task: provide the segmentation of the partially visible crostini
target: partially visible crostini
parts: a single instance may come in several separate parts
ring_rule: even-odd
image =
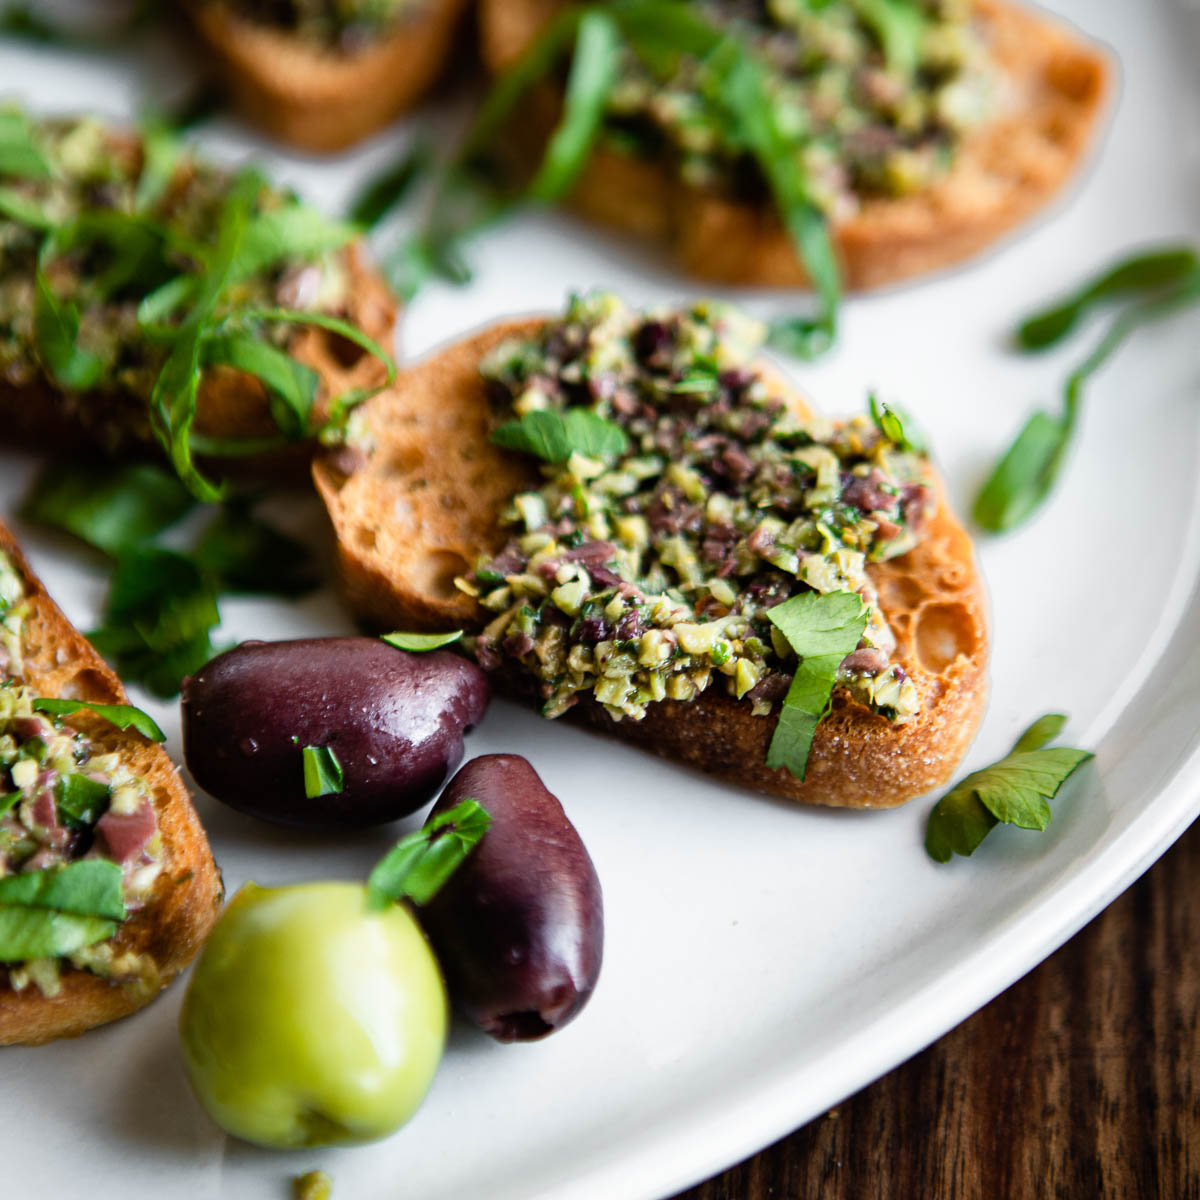
[[[868,808],[893,806],[946,782],[974,737],[985,704],[988,643],[985,596],[971,545],[926,460],[894,446],[864,418],[838,426],[819,420],[791,386],[739,345],[741,317],[703,306],[634,317],[606,297],[575,301],[567,320],[540,318],[492,326],[411,368],[356,414],[348,444],[317,456],[313,473],[336,532],[341,586],[354,615],[372,627],[475,630],[474,653],[500,685],[534,704],[742,786],[806,803]],[[791,667],[762,620],[767,607],[795,595],[843,589],[861,591],[873,612],[862,647],[843,664],[830,713],[817,726],[804,778],[766,763]],[[498,425],[514,415],[579,406],[619,419],[634,447],[613,466],[582,459],[552,468],[491,441]],[[809,512],[814,477],[831,492],[830,510],[845,538]],[[751,613],[740,642],[711,636],[725,613]],[[551,482],[563,469],[579,473],[578,492]],[[594,501],[590,479],[601,492],[624,495],[616,506]],[[894,459],[912,480],[894,484],[885,467]],[[767,446],[781,420],[790,423],[779,449]],[[697,453],[713,459],[708,471],[688,466]],[[848,447],[835,469],[833,445]]]
[[[54,603],[27,564],[10,532],[0,523],[0,816],[0,879],[7,880],[83,861],[115,862],[121,866],[122,892],[128,914],[112,936],[83,945],[67,956],[33,961],[0,961],[0,1044],[40,1043],[77,1034],[131,1013],[151,1001],[197,954],[220,910],[224,890],[207,841],[176,768],[162,748],[132,729],[122,730],[86,709],[58,718],[33,711],[35,698],[69,699],[108,705],[128,703],[119,680]],[[14,910],[0,899],[6,937],[13,932]],[[63,781],[69,777],[77,789],[68,793]],[[78,792],[94,807],[84,812]]]
[[[962,27],[972,37],[990,82],[985,116],[954,131],[935,115],[924,131],[908,132],[896,77],[879,47],[850,84],[863,103],[894,112],[889,124],[854,131],[855,162],[848,164],[820,138],[803,168],[828,216],[844,283],[855,290],[882,286],[952,266],[978,253],[1042,209],[1080,169],[1104,110],[1111,75],[1107,54],[1052,17],[1007,0],[915,0],[906,7],[969,14]],[[585,217],[664,244],[686,272],[699,278],[737,285],[796,287],[811,283],[807,270],[754,169],[732,159],[714,179],[703,179],[712,138],[701,129],[703,105],[688,105],[686,85],[647,93],[644,112],[620,88],[621,112],[609,111],[609,122],[568,202]],[[564,6],[563,0],[480,0],[481,55],[494,72],[510,66]],[[774,63],[786,59],[790,21],[818,31],[827,22],[834,55],[850,44],[860,6],[840,2],[821,6],[779,5],[779,24],[763,24],[774,39],[764,53]],[[796,110],[786,126],[820,119],[833,131],[847,125],[835,94],[791,95],[786,83],[779,91]],[[557,106],[542,92],[513,137],[525,157],[539,155]],[[746,18],[747,7],[724,0],[702,0],[694,8]],[[936,107],[965,109],[967,102],[947,90],[931,100]],[[636,148],[636,130],[654,134],[654,150]],[[826,49],[810,45],[814,60]]]
[[[414,104],[442,74],[467,0],[386,0],[382,3],[332,4],[325,0],[293,0],[289,3],[267,5],[236,0],[191,0],[189,11],[196,28],[212,52],[234,103],[248,119],[285,143],[308,151],[331,152],[346,148],[377,131]]]
[[[10,442],[113,454],[141,451],[158,444],[151,418],[156,379],[206,277],[202,254],[214,255],[231,192],[240,178],[185,150],[88,117],[33,119],[9,111],[0,118],[22,123],[30,152],[28,169],[0,173],[0,183],[12,201],[0,210],[0,410]],[[269,368],[317,375],[309,426],[320,426],[338,395],[378,386],[387,378],[387,364],[338,333],[301,318],[337,318],[389,351],[398,307],[383,278],[371,267],[353,228],[321,216],[265,181],[260,183],[197,352],[200,375],[192,433],[200,456],[206,447],[244,462],[247,451],[284,441],[304,445],[303,432],[282,436],[280,418],[299,426],[305,419],[237,361],[255,365],[250,342],[262,344]],[[299,312],[295,322],[255,316],[262,310]],[[190,280],[193,288],[170,307],[170,291]]]

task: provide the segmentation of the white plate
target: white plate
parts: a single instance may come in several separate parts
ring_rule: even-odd
[[[1052,951],[1144,870],[1200,810],[1200,506],[1200,367],[1194,314],[1138,335],[1096,382],[1063,487],[1037,521],[1013,537],[979,543],[995,619],[991,708],[964,770],[999,756],[1029,719],[1050,709],[1071,713],[1070,741],[1097,749],[1097,760],[1059,798],[1048,834],[998,829],[973,859],[937,867],[921,849],[928,799],[885,814],[801,811],[724,786],[497,702],[467,753],[515,750],[527,755],[566,804],[593,854],[605,887],[608,937],[603,978],[591,1005],[573,1026],[542,1044],[502,1047],[458,1024],[432,1095],[409,1127],[373,1148],[283,1157],[223,1138],[188,1095],[174,1038],[179,986],[141,1015],[72,1043],[4,1051],[0,1087],[6,1192],[29,1195],[278,1197],[285,1176],[319,1164],[333,1173],[339,1197],[426,1200],[659,1197],[700,1179],[799,1125],[934,1040]],[[858,409],[870,386],[910,407],[932,433],[955,501],[965,508],[987,465],[1033,404],[1050,400],[1087,341],[1032,361],[1005,353],[1001,338],[1013,318],[1128,247],[1157,238],[1197,235],[1194,73],[1180,15],[1166,5],[1066,0],[1055,6],[1120,51],[1124,86],[1114,126],[1087,180],[1049,217],[998,253],[950,277],[848,304],[839,351],[817,369],[792,368],[817,403],[834,413]],[[490,236],[477,252],[478,281],[466,290],[431,289],[403,323],[405,349],[416,355],[494,317],[558,307],[568,289],[607,285],[640,302],[686,295],[686,284],[627,245],[554,215],[529,216]],[[288,834],[251,822],[200,796],[197,802],[231,891],[251,876],[261,882],[361,876],[398,829],[333,840]],[[127,114],[147,88],[168,89],[183,76],[171,59],[131,55],[115,62],[0,44],[1,87],[41,109],[95,108]],[[102,574],[72,545],[15,521],[36,566],[71,617],[87,629],[103,596]],[[227,602],[224,635],[231,638],[348,632],[351,625],[328,594],[297,603]],[[334,206],[391,151],[387,138],[330,165],[270,154],[271,164],[315,200]],[[29,457],[0,451],[0,512],[12,512],[36,465]],[[323,546],[323,520],[315,502],[289,511],[291,527]],[[221,154],[257,148],[228,124],[203,137]],[[147,703],[172,734],[169,749],[179,756],[176,708]],[[760,313],[784,309],[787,297],[742,296]]]

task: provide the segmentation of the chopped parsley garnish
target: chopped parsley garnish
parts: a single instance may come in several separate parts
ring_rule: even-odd
[[[766,761],[768,767],[783,767],[803,781],[816,728],[829,710],[834,683],[842,660],[856,648],[867,626],[868,614],[861,598],[857,593],[837,592],[822,595],[814,592],[800,594],[766,611],[767,618],[780,631],[799,660],[791,684],[782,705]]]
[[[329,746],[305,746],[302,751],[304,783],[306,796],[310,799],[332,794],[339,794],[343,791],[344,781],[343,769],[334,751]]]
[[[1046,747],[1064,727],[1067,718],[1050,713],[1032,724],[1020,737],[1008,757],[968,775],[939,800],[929,815],[925,843],[928,854],[938,862],[947,863],[954,854],[970,856],[996,824],[1005,823],[1031,830],[1044,831],[1052,821],[1049,800],[1054,798],[1067,778],[1093,754],[1084,750]]]
[[[550,463],[563,463],[575,453],[603,460],[612,460],[628,450],[628,437],[620,426],[586,409],[572,408],[561,413],[551,410],[540,410],[527,413],[519,419],[503,423],[492,432],[490,440],[499,445],[532,455]]]

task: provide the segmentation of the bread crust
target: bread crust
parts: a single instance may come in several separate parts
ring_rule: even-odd
[[[81,393],[63,391],[41,377],[31,384],[18,386],[0,380],[0,419],[4,423],[6,444],[74,453],[98,450],[112,456],[157,450],[159,445],[150,424],[146,402],[136,395],[107,392]],[[207,369],[197,399],[196,432],[213,438],[234,439],[268,438],[278,433],[265,388],[256,377],[225,366]],[[299,327],[287,349],[299,361],[315,370],[321,379],[315,418],[325,418],[331,398],[347,389],[377,387],[387,376],[383,364],[335,334],[315,326]],[[368,264],[362,246],[352,245],[343,252],[350,281],[350,298],[346,319],[388,350],[397,315],[396,302],[383,278]],[[212,460],[223,469],[248,474],[284,475],[306,467],[313,448],[309,442],[245,459]]]
[[[447,60],[467,0],[430,0],[392,32],[357,53],[346,53],[317,47],[289,33],[246,20],[216,4],[200,2],[189,5],[191,20],[213,55],[238,109],[251,121],[282,142],[311,152],[333,152],[350,146],[384,126],[414,104],[435,81]]]
[[[755,717],[750,704],[709,690],[693,701],[651,703],[642,721],[612,719],[600,705],[586,698],[567,714],[571,719],[741,786],[799,802],[858,808],[891,807],[948,780],[975,735],[986,702],[988,646],[986,598],[969,537],[950,509],[939,483],[937,510],[917,548],[905,556],[867,567],[899,646],[894,658],[911,676],[922,698],[922,712],[906,725],[894,725],[840,691],[815,736],[805,781],[764,764],[777,716]],[[366,403],[361,418],[375,445],[362,455],[328,451],[314,459],[313,475],[336,534],[339,578],[346,601],[357,617],[370,627],[419,629],[480,628],[483,609],[452,585],[455,576],[469,571],[480,554],[496,552],[507,538],[496,517],[515,492],[538,484],[540,476],[531,461],[488,442],[492,417],[478,362],[499,341],[535,334],[544,318],[497,324],[404,371],[393,387]],[[783,392],[799,412],[809,409],[793,389]],[[519,680],[498,678],[500,687],[520,695]]]
[[[1006,85],[999,116],[966,138],[951,170],[935,185],[909,197],[866,199],[856,214],[833,225],[834,242],[847,289],[867,290],[950,267],[980,252],[1048,204],[1082,164],[1106,106],[1111,70],[1107,55],[1054,20],[1004,0],[975,0],[977,14]],[[598,146],[568,202],[584,217],[664,244],[686,273],[722,284],[792,288],[809,286],[809,278],[772,206],[733,201],[716,192],[683,183],[665,166]],[[483,60],[494,72],[515,59],[560,6],[559,0],[481,0],[479,22]],[[530,147],[539,154],[544,137]]]
[[[202,827],[176,769],[164,749],[132,730],[122,731],[87,713],[69,718],[72,726],[85,732],[102,751],[115,751],[149,784],[165,852],[164,867],[145,906],[122,924],[111,942],[115,951],[149,955],[158,967],[158,985],[143,990],[109,982],[87,971],[64,967],[59,995],[47,998],[32,984],[19,992],[0,981],[0,1044],[37,1044],[79,1034],[142,1008],[193,959],[218,916],[223,899],[223,885]],[[28,565],[9,530],[0,523],[0,551],[7,553],[26,582],[29,610],[24,643],[25,679],[35,694],[117,704],[129,702],[118,678],[62,613]]]

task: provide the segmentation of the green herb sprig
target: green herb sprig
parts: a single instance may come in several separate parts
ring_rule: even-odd
[[[1005,823],[1031,830],[1044,831],[1052,819],[1048,801],[1054,798],[1067,778],[1083,763],[1094,756],[1088,751],[1064,748],[1048,748],[1046,744],[1056,738],[1067,721],[1061,714],[1048,714],[1038,719],[1022,734],[1007,757],[964,778],[936,803],[929,816],[925,844],[928,854],[937,862],[948,863],[954,854],[970,856],[996,824]]]
[[[551,410],[536,410],[500,425],[492,433],[489,440],[498,445],[534,456],[550,463],[563,463],[575,453],[608,461],[614,460],[627,451],[630,441],[621,426],[585,408],[571,407],[561,413]]]
[[[1200,260],[1192,247],[1173,247],[1131,257],[1099,275],[1067,300],[1024,320],[1016,332],[1017,345],[1024,350],[1040,350],[1063,340],[1078,323],[1083,314],[1095,306],[1129,294],[1140,297],[1116,317],[1093,350],[1069,376],[1064,387],[1061,411],[1036,410],[998,461],[974,500],[973,515],[979,526],[993,533],[1009,532],[1025,522],[1042,506],[1057,483],[1076,428],[1086,385],[1136,329],[1200,303]]]
[[[791,685],[781,707],[777,725],[768,750],[767,767],[784,767],[799,779],[804,780],[815,730],[830,708],[833,687],[841,661],[858,646],[869,617],[861,596],[848,592],[819,593],[807,591],[768,610],[766,616],[783,635],[799,659]]]

